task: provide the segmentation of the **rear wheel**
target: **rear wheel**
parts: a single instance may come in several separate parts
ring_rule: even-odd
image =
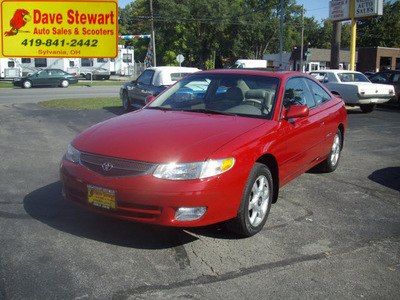
[[[376,105],[377,104],[362,104],[361,103],[360,108],[362,111],[362,112],[366,113],[370,113],[371,112],[375,109]]]
[[[69,81],[67,80],[62,80],[60,84],[61,87],[66,88],[69,86]]]
[[[318,167],[321,171],[326,172],[331,172],[335,171],[339,163],[340,156],[342,144],[342,134],[340,130],[338,129],[335,135],[331,150],[326,160],[319,164]]]
[[[28,80],[27,80],[23,82],[23,87],[26,88],[31,88],[32,86],[32,82]]]
[[[247,237],[252,236],[260,231],[263,227],[267,219],[271,206],[273,195],[273,180],[272,175],[268,167],[259,163],[255,163],[248,178],[242,198],[240,207],[237,214],[236,218],[228,221],[228,228],[236,234]]]

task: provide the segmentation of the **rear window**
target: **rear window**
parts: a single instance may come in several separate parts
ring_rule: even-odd
[[[191,73],[182,73],[178,72],[180,73],[171,73],[170,75],[171,81],[177,81],[186,76]]]
[[[338,73],[338,76],[341,82],[369,82],[369,80],[365,75],[358,73]]]

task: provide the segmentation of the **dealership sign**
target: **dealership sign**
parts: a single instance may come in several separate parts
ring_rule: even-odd
[[[349,20],[350,18],[350,0],[341,0],[339,1],[330,1],[329,4],[329,20],[334,21],[340,21]]]
[[[75,1],[51,1],[39,0],[23,1],[1,0],[1,50],[0,57],[7,57],[116,57],[118,49],[118,0],[104,1],[91,0]]]
[[[355,18],[358,19],[362,18],[375,17],[379,15],[383,15],[383,0],[355,0]]]
[[[383,14],[383,0],[352,0],[355,1],[354,19],[359,19],[375,17]],[[343,21],[351,19],[350,4],[351,0],[334,0],[329,2],[329,20],[334,21]]]

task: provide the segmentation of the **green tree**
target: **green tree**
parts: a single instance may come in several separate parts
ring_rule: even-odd
[[[389,2],[385,3],[383,15],[376,18],[361,20],[357,21],[357,47],[370,47],[379,46],[400,48],[400,2],[397,1],[392,3]]]

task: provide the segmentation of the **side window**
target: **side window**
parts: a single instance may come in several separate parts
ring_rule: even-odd
[[[309,79],[307,79],[307,82],[310,88],[311,92],[314,97],[315,102],[317,106],[322,104],[326,102],[331,99],[330,95],[320,86],[315,82]]]
[[[36,68],[41,67],[46,68],[47,66],[47,59],[45,58],[35,58],[35,67],[38,67]]]
[[[91,58],[81,58],[81,66],[88,67],[94,66],[93,65],[93,59]]]
[[[286,84],[285,89],[283,103],[286,109],[293,105],[305,105],[311,108],[315,106],[315,102],[313,97],[305,81],[305,79],[301,77],[296,77],[298,78],[293,78],[288,80]]]
[[[151,84],[154,73],[154,71],[150,70],[146,70],[138,77],[137,82],[140,83],[144,84],[149,85]]]
[[[51,75],[57,75],[58,76],[66,74],[61,70],[52,70],[51,73]]]
[[[317,80],[323,83],[326,82],[328,82],[328,77],[326,73],[320,72],[313,72],[309,74],[314,77]]]
[[[44,77],[48,76],[48,71],[47,70],[43,70],[36,75],[39,77]]]
[[[400,72],[399,74],[395,73],[397,74],[394,74],[392,82],[395,83],[400,83]]]

